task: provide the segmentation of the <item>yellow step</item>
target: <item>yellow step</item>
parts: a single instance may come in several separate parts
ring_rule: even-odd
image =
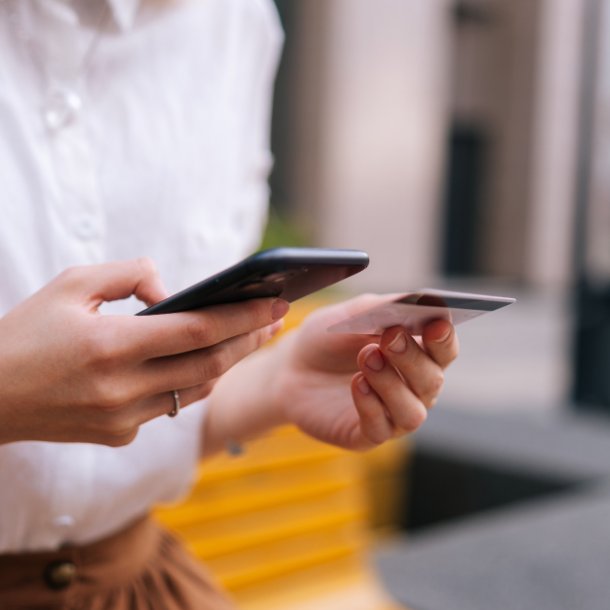
[[[227,554],[318,530],[341,526],[352,521],[363,521],[366,513],[361,489],[346,489],[304,502],[276,507],[268,510],[245,514],[207,523],[196,523],[183,527],[174,528],[176,532],[187,541],[199,556],[205,559]]]
[[[207,560],[253,548],[265,546],[275,542],[289,539],[313,532],[331,530],[358,520],[361,515],[354,511],[346,511],[341,513],[329,514],[292,523],[285,524],[281,527],[276,527],[267,531],[263,530],[245,535],[228,536],[198,541],[191,538],[190,547],[200,558]]]
[[[362,523],[352,522],[340,527],[334,527],[330,530],[310,533],[285,540],[269,543],[263,546],[212,559],[206,562],[212,571],[227,588],[233,590],[271,580],[283,575],[358,553],[364,548],[366,541]]]
[[[205,485],[200,484],[190,497],[187,502],[175,507],[160,508],[156,512],[158,518],[169,527],[174,528],[182,527],[194,523],[202,523],[231,516],[258,511],[266,508],[299,502],[329,494],[342,489],[359,485],[361,481],[354,456],[343,455],[326,462],[301,465],[288,470],[265,472]]]
[[[240,588],[232,593],[240,610],[270,610],[281,609],[299,601],[310,600],[349,586],[359,580],[364,567],[360,553],[355,553],[301,570],[279,576],[270,581],[266,581]]]
[[[387,594],[374,571],[363,564],[361,558],[354,556],[343,558],[278,578],[271,582],[244,588],[233,593],[240,610],[406,610]]]
[[[287,468],[309,463],[314,463],[334,458],[346,454],[343,450],[321,443],[301,434],[288,434],[278,434],[248,443],[247,450],[243,455],[234,457],[222,455],[213,458],[202,463],[199,470],[199,485],[204,485],[209,483],[258,473]]]

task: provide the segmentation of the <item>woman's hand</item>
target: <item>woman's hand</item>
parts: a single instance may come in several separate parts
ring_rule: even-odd
[[[458,354],[457,338],[450,323],[440,320],[433,322],[425,329],[421,345],[399,327],[389,329],[380,337],[328,333],[327,328],[333,324],[388,300],[387,296],[364,295],[355,299],[318,310],[308,317],[299,329],[283,338],[278,344],[242,362],[220,380],[212,395],[206,430],[206,454],[220,448],[219,439],[245,439],[273,425],[293,423],[315,438],[344,448],[360,450],[375,446],[392,437],[413,431],[425,420],[427,411],[434,403],[443,383],[443,370]]]
[[[288,311],[288,304],[280,299],[259,299],[237,304],[210,307],[200,311],[154,316],[104,316],[97,311],[101,302],[127,298],[133,294],[149,306],[168,296],[151,259],[139,260],[71,268],[0,319],[0,443],[24,440],[98,443],[113,446],[125,445],[135,438],[140,424],[169,412],[175,407],[171,390],[180,390],[181,405],[186,405],[204,397],[210,392],[215,380],[237,362],[258,348],[279,330],[282,322],[276,322]]]

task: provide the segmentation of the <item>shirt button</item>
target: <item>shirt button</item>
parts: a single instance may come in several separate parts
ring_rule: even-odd
[[[76,219],[74,226],[74,230],[77,236],[84,240],[88,240],[97,236],[98,232],[98,224],[94,216],[88,215],[83,215]]]
[[[67,515],[62,515],[53,519],[53,525],[58,528],[63,527],[71,527],[75,525],[75,520],[73,516]]]
[[[54,590],[64,589],[72,583],[76,577],[76,566],[71,561],[57,561],[49,564],[44,571],[44,580],[48,587]]]

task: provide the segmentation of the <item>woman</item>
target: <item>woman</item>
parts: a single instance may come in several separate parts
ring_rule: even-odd
[[[377,303],[382,297],[365,296],[318,311],[296,332],[266,350],[253,353],[279,330],[288,305],[280,299],[264,299],[169,316],[133,317],[140,306],[131,296],[149,305],[239,260],[256,246],[264,223],[270,158],[268,139],[271,92],[282,36],[271,0],[0,0],[0,210],[0,488],[0,608],[227,608],[232,606],[187,554],[145,517],[154,503],[173,500],[188,489],[197,460],[281,424],[294,423],[311,436],[345,448],[363,450],[419,427],[441,387],[443,368],[457,356],[457,340],[450,324],[438,320],[425,330],[422,348],[399,328],[387,330],[377,346],[358,336],[326,334],[328,325]]]

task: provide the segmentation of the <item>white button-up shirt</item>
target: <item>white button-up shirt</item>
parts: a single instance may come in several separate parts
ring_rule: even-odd
[[[154,259],[170,293],[182,289],[239,260],[256,247],[266,218],[267,176],[271,163],[268,140],[272,85],[282,41],[281,29],[271,0],[52,0],[0,0],[0,316],[6,313],[69,266],[148,256]],[[0,553],[54,549],[66,543],[84,544],[116,532],[159,502],[173,500],[188,489],[199,452],[204,403],[185,408],[175,420],[165,417],[144,424],[132,445],[116,449],[97,445],[20,442],[0,446]],[[69,124],[52,132],[42,118],[48,89],[55,81],[72,86],[82,100],[82,107]],[[105,305],[107,313],[134,313],[142,306],[129,301]],[[100,35],[96,31],[101,6],[108,1],[110,14]]]

